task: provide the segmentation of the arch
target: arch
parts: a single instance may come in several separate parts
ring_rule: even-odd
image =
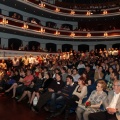
[[[11,17],[15,19],[23,20],[23,15],[20,14],[16,12],[9,12],[9,17]]]
[[[103,49],[108,47],[104,44],[97,44],[96,46],[95,44],[95,49],[100,50],[100,49],[103,50],[105,50]]]
[[[40,47],[40,43],[36,41],[30,41],[29,40],[28,45],[29,50],[38,50],[38,47]],[[34,47],[34,48],[33,49],[33,47]]]
[[[78,51],[83,51],[84,52],[89,51],[89,45],[83,44],[79,45],[78,46]]]
[[[62,52],[68,52],[72,50],[73,48],[74,47],[70,44],[63,44],[62,47]]]
[[[8,39],[8,49],[15,50],[19,50],[20,45],[21,47],[22,41],[22,40],[15,38],[12,38]]]
[[[120,49],[120,43],[115,43],[117,44],[113,44],[112,47],[113,48],[115,48]]]
[[[46,43],[46,49],[50,52],[56,52],[57,48],[56,44],[52,43]]]

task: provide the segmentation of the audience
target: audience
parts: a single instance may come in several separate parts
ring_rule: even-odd
[[[62,81],[62,77],[60,73],[57,73],[55,79],[55,81],[54,79],[50,85],[49,85],[48,89],[45,93],[41,95],[38,101],[37,105],[32,107],[33,111],[39,112],[40,110],[47,102],[51,97],[52,93],[59,93],[60,90],[61,92],[61,90],[64,86],[64,82]]]
[[[46,119],[49,119],[53,117],[57,116],[62,113],[66,106],[66,105],[71,98],[72,98],[72,94],[76,86],[76,84],[74,84],[74,80],[72,76],[70,75],[69,74],[66,78],[66,84],[61,90],[56,93],[52,93],[50,104],[50,112],[52,112],[51,116]],[[63,107],[58,111],[60,112],[56,112],[56,104],[59,103],[57,104],[62,103],[60,104],[64,103]]]
[[[65,110],[65,120],[67,120],[69,116],[69,111],[72,109],[76,110],[77,118],[81,120],[82,114],[84,119],[84,120],[88,120],[89,115],[90,120],[95,119],[92,114],[95,112],[98,112],[102,110],[107,110],[104,116],[109,114],[109,110],[104,106],[104,100],[109,92],[115,90],[120,87],[114,86],[114,85],[118,84],[114,81],[119,81],[120,77],[120,70],[119,65],[120,63],[119,54],[115,55],[113,51],[116,49],[109,49],[108,51],[104,49],[103,51],[93,50],[89,52],[78,52],[72,51],[64,53],[60,53],[57,55],[39,55],[41,56],[25,55],[24,57],[18,56],[13,58],[9,58],[1,61],[0,66],[0,92],[4,92],[6,94],[12,94],[12,98],[16,98],[18,102],[25,100],[30,104],[28,104],[32,110],[39,111],[43,108],[43,106],[47,104],[44,108],[49,110],[52,114],[47,119],[58,116]],[[35,107],[33,102],[36,97],[38,102]],[[59,104],[61,108],[58,111],[57,107]],[[82,108],[85,104],[86,108]],[[105,87],[107,84],[107,90]],[[116,113],[116,114],[118,118],[118,113]],[[95,117],[98,114],[96,113]]]

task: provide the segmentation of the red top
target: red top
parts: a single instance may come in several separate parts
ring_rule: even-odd
[[[29,86],[34,78],[33,75],[28,75],[30,76],[26,76],[24,79],[24,85],[28,86],[28,84]]]

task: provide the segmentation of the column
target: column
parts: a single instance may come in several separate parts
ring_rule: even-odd
[[[46,49],[46,44],[44,43],[40,43],[40,48],[42,49]]]
[[[89,51],[94,50],[95,49],[95,45],[90,45],[89,47]]]
[[[108,47],[105,49],[109,50],[107,49],[112,48],[112,44],[107,44],[106,46]]]
[[[62,50],[62,45],[58,44],[56,44],[57,46],[57,51],[58,49]]]
[[[39,21],[41,21],[41,25],[46,26],[46,22],[41,20]]]
[[[1,38],[1,47],[4,48],[8,48],[8,39],[6,38]]]
[[[24,16],[23,17],[23,21],[27,21],[28,19],[28,17]]]
[[[28,45],[28,41],[22,41],[23,46],[26,47],[24,46]]]
[[[78,46],[77,45],[73,45],[73,50],[78,51]]]

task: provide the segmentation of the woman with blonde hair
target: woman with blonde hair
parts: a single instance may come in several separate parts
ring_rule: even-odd
[[[96,90],[93,91],[89,97],[89,98],[85,103],[85,106],[84,106],[78,105],[77,109],[76,110],[77,118],[75,119],[80,120],[82,119],[82,115],[84,120],[89,120],[88,117],[89,114],[93,112],[101,110],[100,109],[100,107],[104,100],[106,99],[107,95],[104,91],[105,90],[107,86],[105,81],[103,80],[99,80],[97,83]],[[87,108],[85,107],[88,107],[88,110]],[[87,106],[86,105],[87,105],[89,106]]]

